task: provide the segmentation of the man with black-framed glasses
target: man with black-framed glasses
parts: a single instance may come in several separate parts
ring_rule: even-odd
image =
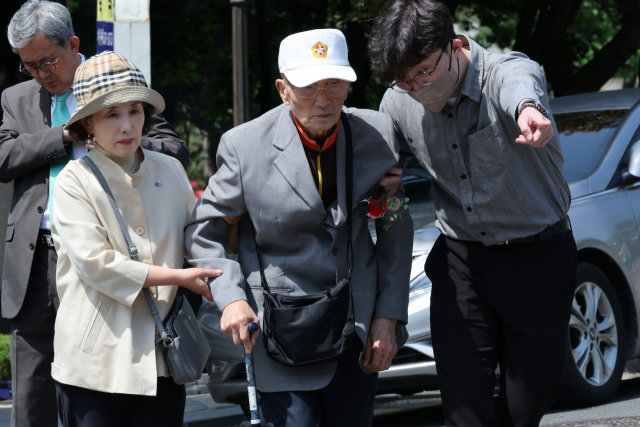
[[[0,182],[13,182],[13,197],[7,230],[2,282],[2,317],[10,319],[11,341],[10,351],[13,387],[12,427],[53,427],[58,425],[55,388],[51,373],[53,354],[54,324],[59,303],[55,279],[57,257],[51,237],[51,205],[55,178],[69,160],[82,158],[90,146],[88,139],[76,140],[62,128],[78,105],[71,88],[76,69],[85,59],[79,52],[80,40],[75,36],[70,14],[64,5],[43,0],[29,0],[12,17],[7,33],[10,45],[19,58],[15,67],[32,79],[2,91],[3,124],[0,128]],[[189,162],[189,154],[183,142],[162,116],[154,116],[151,130],[142,139],[142,147],[177,157],[186,168]]]
[[[432,339],[447,426],[463,427],[536,426],[560,392],[568,325],[576,278],[577,251],[567,214],[570,203],[569,189],[563,174],[563,159],[556,127],[549,110],[545,77],[540,66],[520,53],[497,54],[488,52],[468,37],[455,34],[448,8],[435,0],[390,0],[375,21],[368,47],[374,75],[392,82],[379,108],[392,117],[398,138],[408,157],[416,157],[432,177],[436,216],[435,225],[441,232],[430,253],[424,270],[432,282],[430,315]],[[500,394],[497,409],[493,397],[498,365],[500,369]]]

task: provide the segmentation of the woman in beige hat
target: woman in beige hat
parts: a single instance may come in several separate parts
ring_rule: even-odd
[[[73,88],[79,106],[65,127],[72,134],[95,139],[95,149],[87,153],[105,177],[138,251],[139,262],[131,260],[121,229],[105,192],[87,164],[81,160],[70,161],[55,181],[52,234],[58,254],[57,281],[60,303],[55,328],[55,355],[51,373],[56,382],[59,413],[65,427],[147,426],[151,425],[182,426],[185,401],[185,387],[174,383],[160,347],[155,345],[156,327],[141,288],[149,288],[162,319],[167,315],[180,285],[212,300],[206,279],[221,275],[220,270],[182,269],[184,254],[184,228],[195,204],[195,199],[183,166],[174,158],[140,148],[141,133],[149,123],[150,115],[160,113],[165,107],[163,98],[147,86],[143,75],[128,59],[111,52],[104,52],[85,61],[76,72]]]

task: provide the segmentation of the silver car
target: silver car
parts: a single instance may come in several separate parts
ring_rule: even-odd
[[[640,296],[640,141],[640,88],[616,91],[582,94],[551,100],[551,109],[557,124],[565,160],[564,171],[571,190],[572,201],[569,213],[578,249],[579,260],[576,289],[568,332],[568,341],[561,399],[568,403],[583,405],[594,405],[609,400],[618,388],[626,360],[640,357],[640,343],[638,339]],[[440,232],[433,226],[434,212],[430,176],[413,161],[404,171],[403,183],[410,201],[410,209],[415,228],[409,302],[408,342],[396,355],[390,369],[379,374],[378,394],[395,393],[406,395],[438,388],[430,329],[430,308],[431,282],[424,273],[424,263]],[[207,368],[210,378],[208,386],[214,401],[239,403],[246,408],[246,384],[242,350],[220,331],[220,313],[214,303],[204,303],[198,315],[204,331],[210,341],[212,352]]]

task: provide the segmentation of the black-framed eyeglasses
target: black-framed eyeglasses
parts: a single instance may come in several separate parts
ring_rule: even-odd
[[[57,67],[57,63],[65,49],[63,48],[57,58],[54,62],[50,62],[44,63],[36,67],[22,67],[22,62],[20,62],[20,66],[19,71],[26,75],[33,77],[37,75],[39,69],[40,69],[47,73],[50,73],[55,71]]]
[[[345,95],[348,90],[350,85],[345,83],[341,83],[327,84],[324,88],[320,88],[316,86],[311,85],[304,87],[298,87],[288,82],[296,94],[301,98],[309,99],[310,98],[315,98],[320,90],[324,90],[328,97],[341,97]]]
[[[425,71],[428,69],[425,68],[419,71],[412,79],[405,81],[393,81],[389,87],[397,91],[402,93],[406,93],[412,90],[411,82],[414,82],[420,86],[427,86],[431,84],[434,80],[432,74],[436,70],[439,63],[445,51],[447,46],[451,43],[451,53],[452,51],[452,44],[453,40],[450,40],[447,44],[443,49],[431,71]],[[450,68],[451,66],[451,59],[450,61]],[[452,57],[452,53],[450,56]]]

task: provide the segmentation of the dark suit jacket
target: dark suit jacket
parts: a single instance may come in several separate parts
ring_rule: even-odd
[[[34,251],[45,204],[47,203],[50,167],[52,161],[67,156],[62,137],[62,126],[51,128],[51,94],[34,80],[30,80],[7,89],[2,94],[3,122],[0,128],[0,182],[7,183],[14,180],[14,190],[7,230],[3,273],[1,310],[4,318],[14,318],[22,306],[29,278]],[[176,158],[187,168],[189,161],[189,154],[186,147],[173,128],[161,115],[153,116],[153,121],[150,131],[142,139],[141,145],[146,149],[160,152]]]

